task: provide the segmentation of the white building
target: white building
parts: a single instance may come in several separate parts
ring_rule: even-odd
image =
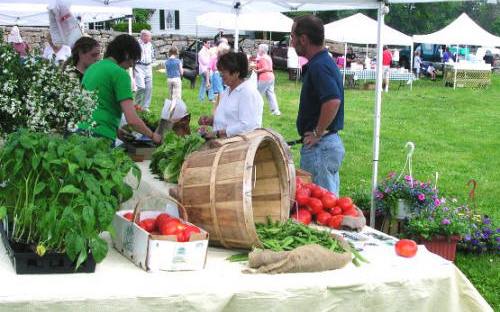
[[[207,12],[203,11],[193,11],[189,10],[183,11],[164,9],[157,9],[150,18],[149,23],[151,26],[151,31],[154,35],[163,34],[168,34],[189,35],[201,37],[212,37],[216,35],[218,31],[218,29],[201,26],[196,26],[196,17]],[[224,33],[230,34],[234,31],[224,30]]]

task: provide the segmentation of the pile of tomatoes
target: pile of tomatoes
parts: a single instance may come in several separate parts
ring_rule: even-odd
[[[200,229],[193,225],[187,224],[180,219],[173,217],[166,213],[161,213],[155,218],[147,218],[142,220],[137,223],[141,228],[150,233],[155,234],[176,236],[177,242],[186,242],[190,240],[192,234],[201,233]],[[124,218],[132,222],[134,217],[133,213],[129,212],[123,215]]]
[[[298,209],[291,212],[291,217],[302,223],[307,224],[314,220],[319,224],[340,230],[344,216],[350,216],[357,217],[358,213],[352,200],[350,197],[343,197],[337,198],[334,194],[323,188],[313,183],[304,183],[298,176],[296,179],[296,188],[295,201],[296,199]]]

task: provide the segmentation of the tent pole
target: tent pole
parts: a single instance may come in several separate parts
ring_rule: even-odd
[[[238,53],[239,51],[239,46],[238,48],[239,40],[239,30],[238,19],[240,11],[239,10],[241,9],[236,9],[236,19],[235,26],[236,24],[235,35],[234,48],[234,52]]]
[[[414,46],[412,41],[412,45],[410,47],[410,74],[414,73],[413,72],[413,58],[414,50],[413,52]],[[413,79],[411,79],[410,88],[411,91],[412,89],[413,83]]]
[[[129,16],[128,19],[128,31],[129,35],[132,35],[132,16]]]
[[[346,58],[347,50],[347,42],[345,42],[344,47],[344,57],[343,74],[343,86],[345,86],[345,79],[347,67],[347,62]]]
[[[370,225],[373,229],[375,226],[375,191],[377,187],[379,151],[380,130],[382,95],[382,75],[383,35],[384,13],[385,6],[384,2],[380,2],[377,12],[378,19],[377,32],[377,53],[376,76],[376,90],[374,116],[373,152],[373,162],[372,185],[371,199],[370,220]]]

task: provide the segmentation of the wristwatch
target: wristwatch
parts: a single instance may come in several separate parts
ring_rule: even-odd
[[[316,130],[316,128],[314,128],[312,132],[313,132],[314,137],[318,138],[322,137],[320,135],[319,136]]]

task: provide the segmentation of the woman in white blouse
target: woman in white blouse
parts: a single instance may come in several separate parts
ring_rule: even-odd
[[[246,54],[241,53],[230,52],[221,56],[217,63],[217,67],[222,77],[224,83],[227,87],[221,95],[220,102],[213,116],[201,116],[198,123],[202,126],[198,132],[207,139],[223,137],[229,137],[248,132],[261,127],[262,123],[263,105],[263,101],[255,85],[246,79],[249,71],[248,66],[248,60]],[[208,131],[207,126],[213,126],[213,131]]]
[[[64,63],[71,55],[71,49],[69,46],[65,45],[55,45],[52,40],[50,33],[48,35],[48,41],[45,45],[45,46],[42,57],[53,62],[57,65],[60,65]]]

